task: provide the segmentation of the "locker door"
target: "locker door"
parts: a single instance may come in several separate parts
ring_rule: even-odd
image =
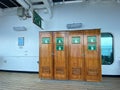
[[[67,38],[67,33],[65,32],[54,32],[54,36],[53,34],[54,40],[54,79],[58,79],[63,80],[68,79],[68,73],[67,75],[68,71],[68,67],[67,69],[68,60],[67,62],[68,58],[67,46],[68,42],[67,44],[67,40],[66,36]]]
[[[70,32],[69,35],[69,79],[72,80],[84,80],[84,53],[83,49],[84,51],[83,44],[83,31],[76,32],[74,31],[75,32]]]
[[[40,62],[39,60],[40,64],[39,68],[40,72],[39,70],[40,73],[39,74],[40,78],[44,78],[53,79],[53,58],[52,54],[53,50],[52,35],[52,33],[47,32],[44,32],[40,33],[40,51],[39,49],[40,53],[39,51],[40,55],[40,59],[39,57]]]
[[[90,30],[88,31],[84,31],[84,40],[85,54],[85,71],[86,81],[100,81],[101,79],[101,60],[100,45],[100,30]]]

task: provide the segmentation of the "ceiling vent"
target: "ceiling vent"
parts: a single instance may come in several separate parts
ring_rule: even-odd
[[[63,4],[66,3],[64,4],[71,3],[75,3],[84,2],[86,0],[54,0],[52,1],[56,4]]]
[[[43,5],[45,3],[43,2],[32,2],[32,5]]]
[[[13,27],[13,30],[16,31],[27,31],[27,28],[23,26],[19,26],[17,27]]]
[[[80,28],[82,27],[82,23],[71,23],[73,24],[68,24],[66,25],[67,29],[71,29]]]

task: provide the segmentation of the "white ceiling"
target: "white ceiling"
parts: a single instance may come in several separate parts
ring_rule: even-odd
[[[15,2],[16,2],[26,9],[31,10],[29,11],[38,10],[43,10],[49,14],[51,17],[52,15],[52,7],[55,5],[62,4],[77,3],[90,3],[94,4],[99,3],[120,3],[120,0],[13,0]],[[7,7],[5,8],[0,8],[0,12],[3,10],[1,9],[11,8],[13,7]],[[0,0],[0,2],[4,1],[4,0]],[[11,0],[5,0],[7,1],[11,1]]]

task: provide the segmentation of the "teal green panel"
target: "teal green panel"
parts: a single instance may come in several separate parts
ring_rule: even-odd
[[[42,28],[41,23],[42,18],[39,16],[40,15],[36,13],[38,12],[33,11],[33,23],[40,27],[41,28]]]
[[[57,51],[61,51],[64,50],[64,46],[62,45],[56,45],[56,49]]]
[[[80,37],[72,37],[72,44],[80,44]]]
[[[88,43],[91,43],[96,42],[96,36],[88,36],[87,41],[88,39]]]
[[[63,44],[64,42],[64,38],[62,37],[57,37],[56,40],[56,44]]]
[[[88,50],[96,50],[96,44],[88,44]]]
[[[42,44],[49,44],[50,42],[50,37],[43,37],[42,40]]]

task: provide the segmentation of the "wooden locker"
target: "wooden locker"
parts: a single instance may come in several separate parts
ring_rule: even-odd
[[[67,33],[65,32],[55,32],[53,33],[54,43],[54,79],[64,80],[68,79],[68,65],[67,67],[68,63],[68,49],[67,47],[68,43],[67,38]]]
[[[83,31],[72,31],[74,32],[69,32],[69,67],[68,65],[69,69],[69,79],[72,80],[84,80],[84,55],[83,40]]]
[[[101,59],[100,44],[100,30],[85,30],[84,33],[84,45],[85,59],[85,73],[86,81],[101,81]]]
[[[52,57],[53,49],[53,45],[52,40],[53,42],[52,37],[52,33],[48,32],[41,32],[40,35],[40,48],[39,52],[40,50],[39,54],[40,52],[39,63],[40,61],[39,65],[40,63],[39,70],[40,70],[39,73],[40,78],[53,79],[53,55]]]

